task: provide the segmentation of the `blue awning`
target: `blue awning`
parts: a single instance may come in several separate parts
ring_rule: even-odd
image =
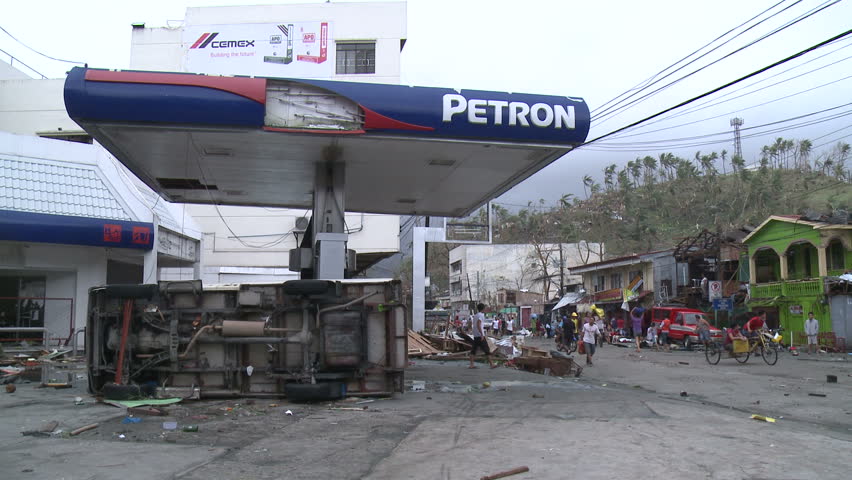
[[[70,216],[42,214],[27,212],[0,210],[0,240],[13,241],[46,243],[149,250],[153,249],[154,224],[150,223]]]

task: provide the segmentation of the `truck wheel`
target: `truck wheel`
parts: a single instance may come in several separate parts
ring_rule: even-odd
[[[684,346],[685,350],[690,351],[692,350],[692,345],[693,343],[691,339],[691,336],[687,335],[686,335],[684,339]]]
[[[143,397],[140,387],[136,385],[120,385],[113,383],[108,383],[102,386],[101,392],[104,398],[110,400],[130,400],[139,399]]]

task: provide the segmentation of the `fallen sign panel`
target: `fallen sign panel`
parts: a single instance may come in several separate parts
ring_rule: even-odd
[[[310,208],[317,163],[330,161],[345,166],[346,210],[377,213],[463,216],[517,184],[586,140],[589,127],[589,108],[581,98],[512,93],[312,80],[223,77],[190,74],[96,70],[74,67],[65,82],[65,104],[70,116],[150,187],[169,200],[178,202]]]

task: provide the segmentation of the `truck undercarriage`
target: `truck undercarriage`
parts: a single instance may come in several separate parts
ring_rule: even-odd
[[[250,284],[203,287],[200,280],[164,282],[154,285],[112,285],[90,289],[86,339],[91,393],[138,394],[148,388],[183,397],[284,396],[296,399],[338,398],[346,394],[387,395],[402,391],[406,354],[406,313],[400,302],[400,282],[377,280],[297,280],[276,284]]]

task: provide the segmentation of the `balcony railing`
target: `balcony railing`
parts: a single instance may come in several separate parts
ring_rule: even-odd
[[[751,287],[751,298],[768,298],[780,296],[789,296],[793,297],[804,296],[814,296],[824,294],[823,278],[818,279],[791,281],[786,281],[761,284],[753,284]]]

